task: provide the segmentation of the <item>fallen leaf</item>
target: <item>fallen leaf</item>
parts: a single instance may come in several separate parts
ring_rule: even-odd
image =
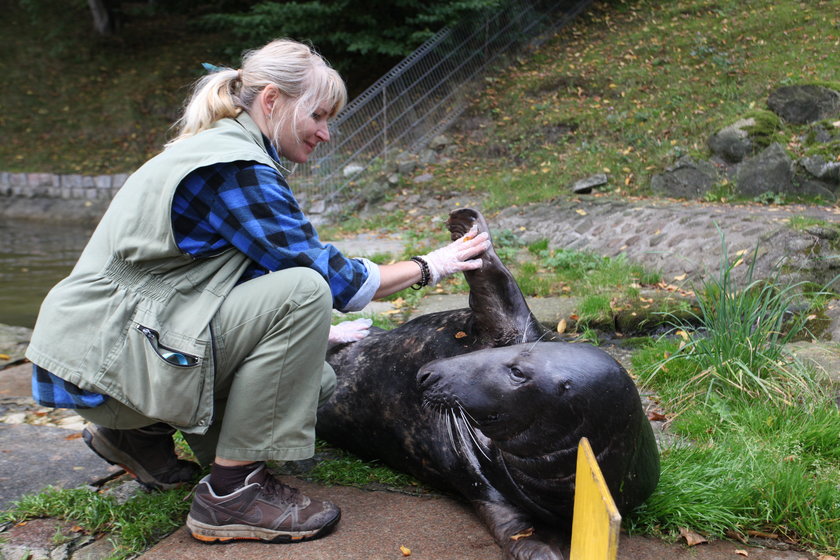
[[[745,536],[738,532],[733,530],[726,530],[726,536],[731,539],[740,541],[744,544],[748,544],[748,540]]]
[[[750,556],[746,550],[739,549],[734,550],[735,554],[746,557]]]
[[[11,358],[11,356],[7,354],[0,354],[0,360],[10,360]]]
[[[559,333],[564,333],[566,329],[567,325],[567,324],[565,319],[561,319],[558,323],[556,330]]]
[[[686,528],[679,528],[680,535],[685,539],[688,546],[693,546],[704,543],[708,542],[706,539],[697,533],[690,530]]]
[[[680,330],[676,331],[676,335],[677,335],[683,339],[683,340],[688,341],[689,339],[689,335],[683,330]]]
[[[586,214],[588,213],[584,210],[580,209],[576,209],[576,213],[582,216],[588,215]]]
[[[403,556],[406,557],[411,555],[411,551],[410,549],[406,547],[401,545],[400,548],[400,550]]]
[[[648,420],[653,421],[663,421],[667,419],[667,418],[664,414],[657,412],[651,412],[649,413],[648,414]]]
[[[750,536],[769,539],[778,539],[779,535],[776,534],[753,530],[748,530],[747,533]]]
[[[676,281],[681,281],[686,279],[687,275],[688,274],[684,274],[676,276],[675,276],[672,278]]]
[[[65,437],[64,439],[67,440],[73,440],[78,439],[82,437],[82,433],[80,432],[76,432]]]
[[[458,331],[454,336],[456,339],[460,339],[466,337],[467,335],[468,334],[463,331]]]
[[[826,555],[820,555],[819,557],[818,555],[818,560],[836,560],[838,559],[834,556]]]
[[[516,541],[532,536],[534,533],[534,528],[528,528],[510,537],[511,540]]]

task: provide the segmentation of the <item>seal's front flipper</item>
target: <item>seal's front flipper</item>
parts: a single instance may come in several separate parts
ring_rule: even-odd
[[[481,257],[482,265],[480,269],[464,272],[465,276],[470,288],[470,307],[473,312],[472,334],[490,346],[501,346],[543,339],[548,331],[535,320],[513,276],[499,258],[492,245]],[[464,208],[452,211],[446,224],[453,240],[463,237],[474,225],[478,225],[478,233],[485,232],[490,234],[488,225],[481,213],[473,209]]]
[[[489,500],[471,500],[476,512],[485,524],[497,543],[502,549],[505,560],[564,560],[564,556],[557,545],[555,534],[544,534],[547,530],[542,527],[537,528],[533,519],[529,516],[503,499],[496,498]]]

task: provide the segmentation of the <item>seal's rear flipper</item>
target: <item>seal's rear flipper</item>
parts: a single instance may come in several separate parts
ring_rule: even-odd
[[[482,268],[464,273],[470,288],[470,307],[474,314],[473,334],[478,338],[483,339],[495,346],[501,346],[544,339],[547,330],[535,320],[513,276],[500,260],[492,245],[481,257]],[[478,225],[478,233],[486,232],[490,235],[489,227],[481,213],[474,209],[464,208],[451,212],[447,224],[453,240],[463,237],[474,225]]]

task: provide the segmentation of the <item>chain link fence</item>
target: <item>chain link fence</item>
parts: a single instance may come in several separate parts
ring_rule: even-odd
[[[466,109],[466,96],[492,67],[499,65],[525,48],[543,42],[549,35],[575,18],[591,4],[594,0],[541,1],[510,0],[503,8],[479,21],[468,22],[443,29],[347,105],[331,126],[331,142],[322,146],[309,162],[294,169],[294,181],[302,203],[318,200],[333,201],[350,185],[359,180],[367,173],[384,168],[388,161],[402,151],[415,152],[448,127]]]

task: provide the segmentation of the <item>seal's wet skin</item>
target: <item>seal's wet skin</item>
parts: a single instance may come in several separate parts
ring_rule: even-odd
[[[428,483],[462,496],[471,502],[508,559],[559,559],[571,521],[577,445],[581,437],[588,437],[619,510],[624,514],[644,501],[658,483],[659,465],[657,448],[636,389],[623,367],[601,350],[590,345],[561,342],[534,318],[512,276],[492,249],[483,255],[483,268],[465,273],[470,289],[470,308],[423,315],[391,331],[376,331],[359,342],[330,349],[328,360],[339,376],[335,395],[318,411],[318,436],[366,458],[377,458]],[[453,211],[447,224],[455,240],[477,223],[480,231],[488,231],[483,217],[472,209]]]

